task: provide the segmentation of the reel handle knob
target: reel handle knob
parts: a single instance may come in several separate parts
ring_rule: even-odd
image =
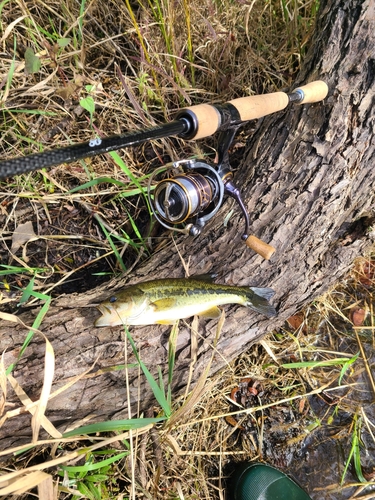
[[[254,251],[264,258],[264,259],[269,260],[273,254],[276,250],[274,247],[264,242],[255,236],[253,235],[249,235],[245,241],[245,244]]]

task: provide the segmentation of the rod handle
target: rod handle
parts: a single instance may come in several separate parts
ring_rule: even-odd
[[[317,81],[311,82],[301,87],[296,88],[292,93],[301,93],[302,100],[298,101],[297,105],[298,104],[314,103],[318,102],[322,100],[327,96],[328,92],[328,85],[323,81],[319,80]]]
[[[255,236],[251,235],[245,240],[245,244],[251,249],[268,261],[276,250],[274,247],[264,242]]]
[[[287,107],[289,100],[288,95],[283,92],[277,92],[268,94],[251,96],[239,98],[229,101],[235,107],[239,113],[242,121],[247,121],[257,119],[281,110]]]
[[[248,96],[234,99],[228,102],[237,109],[241,121],[248,121],[260,118],[286,108],[290,101],[300,104],[313,103],[323,100],[328,95],[328,87],[325,82],[318,80],[297,88],[290,94],[282,92],[277,92],[261,95]],[[222,119],[220,112],[220,105],[217,106],[205,103],[192,106],[182,109],[178,114],[176,118],[187,118],[193,125],[191,132],[185,136],[188,139],[199,139],[213,135],[220,128]]]
[[[257,119],[272,113],[282,110],[288,105],[289,101],[288,95],[282,91],[269,94],[250,96],[239,98],[229,101],[237,110],[240,116],[241,121],[247,121]],[[211,136],[218,130],[221,124],[221,116],[219,111],[214,105],[206,104],[197,104],[183,109],[177,116],[183,116],[187,113],[192,117],[195,124],[195,128],[196,132],[194,136],[188,138],[198,139]]]

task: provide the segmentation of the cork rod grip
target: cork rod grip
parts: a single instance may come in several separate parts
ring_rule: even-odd
[[[221,124],[221,120],[219,111],[212,105],[208,104],[198,104],[184,109],[189,111],[193,115],[198,126],[196,133],[193,138],[194,140],[210,136],[214,134],[219,128]]]
[[[241,121],[247,121],[260,118],[269,114],[282,110],[288,105],[289,99],[287,94],[283,92],[277,92],[268,94],[251,96],[239,98],[229,101],[237,110],[240,116]],[[219,128],[221,124],[220,114],[214,105],[206,104],[200,104],[186,108],[193,116],[198,126],[197,131],[193,138],[195,140],[213,135]]]
[[[240,116],[241,121],[247,121],[254,120],[284,109],[289,105],[289,95],[283,92],[275,92],[267,94],[243,97],[231,100],[229,103],[236,108]],[[187,112],[194,122],[196,127],[194,136],[190,136],[189,139],[199,139],[213,135],[221,127],[220,105],[217,109],[214,105],[204,103],[192,106],[182,109],[180,116]],[[299,99],[298,104],[312,103],[320,101],[325,98],[328,92],[328,87],[326,83],[322,81],[315,81],[294,90],[293,93],[297,93]]]
[[[273,254],[276,250],[274,247],[264,242],[253,235],[250,235],[246,240],[245,242],[247,246],[264,258],[264,259],[269,260]]]
[[[328,92],[328,85],[324,81],[315,81],[307,84],[294,90],[293,92],[303,92],[303,98],[298,104],[314,103],[323,100],[327,96]]]
[[[235,106],[240,115],[242,121],[254,120],[284,109],[288,105],[289,101],[288,95],[283,92],[276,92],[263,95],[258,95],[239,98],[229,101],[229,103]]]

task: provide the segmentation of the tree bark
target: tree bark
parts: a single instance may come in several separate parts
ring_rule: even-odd
[[[252,221],[252,232],[278,249],[270,261],[265,261],[247,249],[240,239],[244,222],[237,212],[225,229],[222,222],[232,203],[228,201],[197,239],[182,238],[177,241],[180,254],[189,265],[190,274],[219,272],[218,282],[235,285],[269,286],[276,290],[274,302],[280,312],[275,319],[266,319],[242,307],[226,307],[226,318],[214,356],[211,373],[215,372],[272,329],[280,327],[286,319],[325,291],[347,272],[353,261],[373,240],[375,176],[373,172],[374,156],[374,139],[375,11],[374,2],[355,0],[349,2],[331,0],[322,6],[298,85],[321,78],[329,84],[329,97],[321,104],[295,106],[259,121],[256,131],[249,140],[243,162],[234,179],[241,187]],[[173,245],[168,245],[130,275],[103,290],[103,286],[84,294],[64,296],[55,300],[40,328],[50,341],[55,351],[56,363],[53,391],[96,363],[90,373],[48,403],[47,416],[61,432],[89,418],[91,422],[107,419],[127,418],[128,414],[124,371],[101,372],[106,368],[124,363],[124,333],[122,328],[95,328],[93,322],[98,312],[90,305],[124,285],[153,278],[184,276],[183,264]],[[156,375],[158,366],[166,375],[168,366],[168,340],[170,326],[131,327],[131,333],[145,364]],[[12,374],[32,400],[38,400],[43,380],[44,340],[36,334]],[[190,329],[180,324],[173,387],[176,394],[186,387],[190,363]],[[30,413],[25,413],[8,419],[0,430],[1,448],[8,448],[30,440]],[[28,329],[4,321],[0,328],[0,347],[5,353],[5,366],[15,361]],[[196,381],[211,356],[217,321],[201,321],[199,326],[198,351],[192,382]],[[135,367],[129,370],[132,409],[145,408],[155,403],[150,389]],[[32,309],[19,316],[27,326],[32,324],[39,309]],[[10,389],[6,401],[19,406],[19,400]],[[133,354],[129,353],[128,363],[136,362]]]

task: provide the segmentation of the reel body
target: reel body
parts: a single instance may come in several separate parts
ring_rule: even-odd
[[[241,237],[247,246],[266,259],[270,258],[275,251],[274,247],[265,243],[254,236],[249,236],[250,219],[241,197],[241,192],[234,184],[232,180],[233,175],[229,167],[227,148],[234,131],[223,133],[218,150],[220,160],[217,164],[213,165],[201,160],[180,160],[154,170],[149,179],[148,186],[148,199],[152,212],[159,223],[168,229],[176,231],[192,236],[198,236],[206,223],[215,215],[222,205],[225,194],[235,199],[241,209],[245,222],[245,229]]]
[[[203,161],[193,159],[177,161],[163,167],[156,169],[150,177],[148,185],[148,197],[151,208],[156,218],[164,227],[195,236],[199,235],[205,223],[213,217],[222,205],[224,194],[224,184],[217,170],[211,165]]]
[[[150,206],[156,218],[164,227],[194,236],[199,235],[205,223],[213,217],[221,207],[225,194],[235,199],[241,210],[245,221],[245,229],[241,237],[250,248],[254,248],[252,241],[249,237],[250,218],[242,200],[240,189],[233,182],[233,174],[230,166],[229,155],[229,150],[237,131],[243,124],[236,111],[230,107],[223,107],[223,113],[228,115],[225,123],[220,130],[217,140],[217,163],[211,164],[203,160],[190,159],[177,161],[155,170],[149,179],[148,188],[148,197]],[[267,248],[262,251],[262,255],[269,259],[275,249],[257,239],[260,245],[264,244]],[[258,247],[256,252],[260,253]]]

